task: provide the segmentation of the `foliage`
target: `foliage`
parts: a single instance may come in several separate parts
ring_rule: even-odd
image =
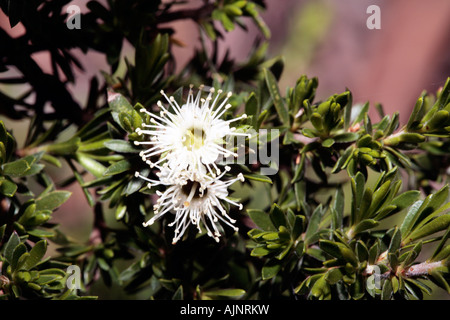
[[[450,217],[449,212],[450,78],[435,95],[423,92],[418,99],[406,125],[400,125],[398,113],[386,116],[381,106],[376,106],[382,119],[376,123],[368,116],[369,104],[355,105],[350,89],[321,101],[314,100],[319,80],[303,75],[283,94],[277,85],[284,66],[282,57],[267,59],[269,31],[258,13],[266,7],[261,0],[205,1],[204,5],[193,9],[179,8],[179,2],[111,0],[105,6],[96,1],[88,1],[86,13],[81,14],[82,29],[69,30],[66,25],[67,14],[63,8],[71,1],[4,1],[0,5],[9,18],[11,28],[21,23],[26,32],[16,39],[0,29],[0,72],[18,70],[19,76],[0,79],[0,83],[28,88],[17,99],[0,91],[1,112],[6,118],[30,121],[24,146],[18,146],[7,121],[0,122],[0,298],[5,299],[31,298],[64,299],[92,298],[91,288],[100,278],[106,286],[119,286],[131,297],[140,292],[153,299],[420,299],[433,291],[431,283],[449,293]],[[247,181],[232,194],[244,204],[244,210],[230,207],[228,212],[237,222],[238,232],[224,228],[220,244],[194,230],[175,246],[171,242],[173,232],[166,218],[148,228],[141,225],[153,214],[152,205],[159,188],[146,185],[133,174],[137,171],[149,178],[156,172],[139,157],[142,148],[133,142],[144,140],[135,130],[151,121],[141,108],[151,109],[160,98],[162,88],[182,104],[184,90],[191,84],[204,84],[233,93],[225,118],[231,118],[243,109],[248,116],[235,127],[238,131],[278,129],[278,135],[259,136],[257,148],[264,149],[272,141],[279,139],[280,163],[271,163],[276,175],[261,175],[261,164],[231,164],[231,172],[243,172]],[[83,191],[94,218],[91,238],[85,243],[66,237],[52,221],[52,215],[71,195],[62,188],[76,183]],[[245,29],[249,20],[259,28],[264,39],[255,44],[255,49],[245,62],[235,62],[227,55],[220,61],[218,57],[218,44],[224,33],[239,27]],[[103,55],[111,69],[102,73],[104,79],[92,78],[87,102],[76,101],[68,89],[70,83],[76,83],[74,68],[83,69],[83,60],[71,52],[74,47],[85,53],[94,50]],[[172,48],[181,43],[167,23],[188,18],[199,26],[202,46],[177,75]],[[69,265],[78,265],[82,271],[82,288],[70,289],[67,285]],[[48,51],[51,58],[52,73],[45,73],[31,54]],[[48,170],[61,170],[67,163],[72,177],[56,184]],[[119,68],[125,39],[134,48],[134,59],[125,59],[125,71]],[[56,246],[56,253],[46,254],[49,243]],[[109,225],[107,215],[112,215],[118,224]],[[247,159],[252,150],[245,149]]]

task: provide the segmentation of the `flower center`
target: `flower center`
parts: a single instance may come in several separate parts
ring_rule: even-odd
[[[189,129],[185,132],[185,133],[183,137],[183,146],[187,147],[188,151],[196,150],[200,149],[204,144],[206,137],[206,135],[203,129],[194,127]]]
[[[199,183],[195,181],[189,180],[186,184],[182,186],[182,190],[183,194],[187,197],[183,203],[185,207],[189,206],[192,200],[195,200],[204,197],[207,193],[207,189],[206,189],[201,192],[200,189],[200,183]]]

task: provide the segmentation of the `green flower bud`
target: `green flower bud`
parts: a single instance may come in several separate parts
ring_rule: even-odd
[[[311,122],[315,128],[319,131],[323,130],[323,123],[322,116],[318,113],[313,113],[311,116]]]
[[[317,112],[324,117],[329,113],[331,105],[331,102],[329,101],[328,101],[321,103],[317,108]]]

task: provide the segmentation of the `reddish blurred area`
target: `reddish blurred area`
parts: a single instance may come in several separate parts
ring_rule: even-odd
[[[443,85],[450,72],[450,0],[398,0],[394,1],[384,0],[299,0],[267,0],[267,11],[262,15],[272,32],[271,45],[271,54],[288,55],[289,59],[285,59],[286,67],[280,84],[293,87],[299,75],[317,76],[319,80],[318,98],[323,99],[332,94],[343,92],[347,87],[352,91],[354,102],[382,103],[387,115],[399,111],[401,123],[406,123],[410,111],[423,89],[433,94]],[[306,17],[300,13],[310,4],[320,4],[324,13],[331,12],[331,20],[324,35],[317,44],[309,62],[297,61],[295,52],[288,52],[289,48],[285,44],[307,39],[307,37],[298,38],[298,33],[308,33],[308,30],[300,30],[293,28],[298,19]],[[227,36],[224,47],[232,46],[232,56],[242,59],[248,53],[253,42],[252,38],[258,34],[257,28],[250,28],[248,33],[236,31]],[[366,25],[366,20],[372,15],[365,12],[370,5],[376,5],[380,7],[381,29],[369,30]],[[318,12],[317,23],[326,23]],[[296,43],[295,48],[301,47],[302,43]]]

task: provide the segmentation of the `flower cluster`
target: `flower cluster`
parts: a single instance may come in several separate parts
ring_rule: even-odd
[[[246,118],[246,114],[226,121],[220,118],[231,106],[228,101],[232,93],[228,93],[223,100],[219,102],[222,91],[211,88],[206,99],[201,96],[204,86],[200,86],[198,93],[195,97],[191,85],[186,103],[180,106],[173,97],[168,97],[162,90],[161,93],[169,104],[166,108],[160,101],[156,102],[160,110],[159,116],[144,109],[140,111],[149,115],[150,122],[135,130],[140,135],[146,135],[150,138],[145,141],[135,141],[135,145],[149,145],[148,149],[140,153],[141,158],[152,168],[158,168],[157,180],[146,177],[136,171],[135,176],[147,180],[149,188],[160,185],[165,187],[165,192],[157,191],[158,199],[153,208],[155,215],[143,225],[150,225],[170,211],[175,214],[175,219],[169,226],[175,226],[174,244],[179,241],[191,223],[201,232],[202,224],[208,235],[219,242],[220,232],[217,224],[220,221],[231,227],[236,231],[235,222],[227,213],[223,204],[226,202],[242,209],[242,205],[228,198],[228,187],[237,180],[245,181],[241,172],[237,177],[223,181],[224,176],[230,171],[230,167],[225,166],[223,171],[216,163],[218,158],[238,155],[223,147],[224,140],[229,136],[248,135],[243,133],[237,133],[230,123]]]

